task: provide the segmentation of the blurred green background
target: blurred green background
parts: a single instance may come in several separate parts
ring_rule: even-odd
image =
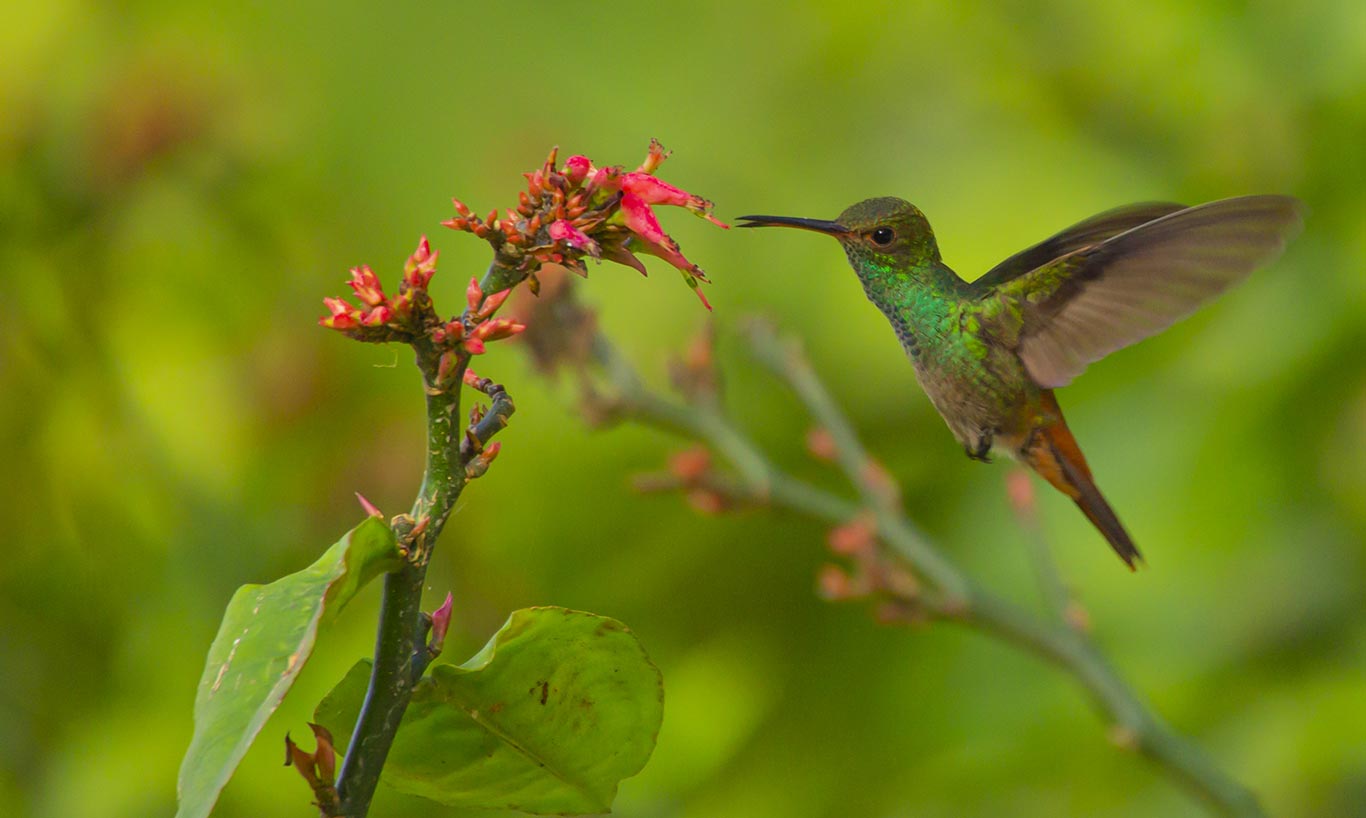
[[[451,310],[487,259],[485,244],[439,227],[455,194],[480,211],[507,205],[553,143],[605,163],[637,164],[651,136],[675,151],[662,177],[717,201],[722,219],[753,211],[825,217],[868,195],[903,195],[930,215],[948,262],[967,277],[1071,222],[1119,203],[1157,198],[1194,202],[1252,192],[1293,192],[1312,208],[1306,231],[1280,262],[1172,331],[1095,366],[1060,398],[1102,484],[1151,563],[1130,576],[1065,498],[1039,495],[1062,569],[1091,611],[1100,641],[1156,707],[1283,816],[1366,815],[1366,150],[1366,4],[1338,2],[977,3],[589,4],[123,3],[11,3],[0,38],[0,408],[4,469],[0,608],[0,813],[34,817],[171,815],[201,661],[232,589],[301,568],[361,517],[354,490],[391,512],[408,508],[422,464],[419,386],[404,350],[357,345],[314,324],[352,264],[371,263],[391,283],[422,232],[442,253],[433,293]],[[508,385],[519,409],[494,469],[468,491],[432,566],[429,608],[451,588],[458,609],[447,656],[468,656],[515,607],[552,603],[614,615],[637,631],[667,679],[666,721],[651,765],[623,785],[616,812],[629,818],[808,816],[1195,816],[1202,811],[1152,767],[1111,747],[1087,703],[1065,677],[1014,650],[950,625],[914,631],[876,627],[863,608],[819,602],[812,578],[825,559],[824,530],[778,513],[700,518],[675,496],[635,496],[628,476],[658,466],[679,444],[649,429],[589,432],[575,413],[573,389],[539,377],[509,342],[476,364]],[[1003,496],[1004,467],[970,464],[916,386],[910,366],[832,244],[809,235],[725,233],[675,210],[664,224],[709,272],[732,404],[781,463],[835,490],[841,481],[801,453],[805,417],[725,332],[740,316],[761,310],[801,337],[875,451],[903,482],[912,515],[955,557],[1011,597],[1034,602],[1024,544]],[[301,734],[314,702],[373,643],[374,587],[350,607],[223,795],[218,816],[308,815],[306,787],[280,764],[285,730]],[[606,264],[579,289],[645,372],[663,384],[664,363],[707,319],[673,271],[656,261],[650,279]],[[387,793],[375,816],[456,815]]]

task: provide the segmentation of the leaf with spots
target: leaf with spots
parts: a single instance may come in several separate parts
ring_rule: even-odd
[[[640,771],[652,753],[662,718],[663,680],[634,635],[615,619],[560,608],[544,607],[517,611],[479,653],[462,665],[437,665],[417,687],[383,771],[382,780],[397,790],[450,805],[471,808],[510,808],[537,814],[579,814],[609,812],[619,781]],[[315,720],[342,736],[357,715],[370,672],[369,661],[359,662],[317,708]]]
[[[247,585],[239,588],[230,601],[218,633],[211,646],[194,705],[195,732],[181,766],[178,782],[179,806],[176,818],[202,818],[210,813],[220,793],[271,714],[277,708],[311,654],[319,628],[331,620],[368,580],[398,565],[400,558],[393,534],[383,519],[371,517],[348,533],[311,566],[266,585]]]

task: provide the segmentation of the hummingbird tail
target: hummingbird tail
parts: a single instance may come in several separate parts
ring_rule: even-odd
[[[1095,484],[1088,466],[1075,439],[1068,428],[1050,392],[1045,392],[1046,398],[1056,410],[1056,420],[1040,428],[1029,440],[1021,453],[1026,463],[1058,489],[1071,498],[1092,523],[1104,536],[1112,548],[1131,570],[1136,570],[1137,563],[1142,561],[1142,556],[1116,515]]]

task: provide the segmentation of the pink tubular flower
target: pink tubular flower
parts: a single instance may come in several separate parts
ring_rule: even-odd
[[[588,157],[574,154],[557,167],[557,150],[553,150],[542,167],[526,174],[528,188],[520,194],[517,209],[507,211],[507,219],[499,219],[496,210],[484,220],[456,199],[457,217],[442,223],[449,227],[469,232],[490,242],[496,251],[498,267],[509,272],[500,283],[506,286],[528,279],[533,290],[540,284],[535,274],[544,266],[560,266],[586,276],[584,257],[609,260],[646,272],[635,251],[659,256],[680,270],[687,282],[707,305],[697,285],[706,279],[701,269],[685,257],[677,243],[663,230],[652,207],[657,205],[682,207],[724,228],[728,226],[711,216],[712,202],[659,180],[653,173],[669,154],[653,139],[645,160],[636,170],[628,172],[619,166],[596,167]]]
[[[724,229],[729,229],[728,225],[711,216],[712,202],[694,195],[666,183],[647,173],[633,172],[621,176],[621,188],[625,196],[638,198],[647,205],[659,204],[683,207]]]

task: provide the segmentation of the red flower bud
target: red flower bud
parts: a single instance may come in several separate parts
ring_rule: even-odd
[[[386,298],[382,290],[382,286],[378,277],[367,264],[350,269],[351,278],[348,284],[353,290],[357,298],[364,303],[373,307],[385,302]]]
[[[844,556],[853,556],[871,553],[875,547],[876,530],[873,523],[865,515],[860,515],[849,522],[831,529],[828,536],[829,547],[834,553]]]
[[[431,630],[428,645],[429,652],[433,655],[439,655],[443,647],[451,619],[453,607],[453,596],[449,591],[443,604],[431,614]]]
[[[821,567],[818,577],[818,585],[821,596],[828,600],[836,601],[850,599],[853,595],[853,582],[845,570],[838,566],[832,564],[828,564]]]
[[[578,187],[593,169],[592,162],[585,156],[579,155],[568,157],[564,166],[564,173],[571,185]]]
[[[838,454],[836,443],[829,431],[823,427],[813,427],[807,431],[806,442],[808,452],[817,459],[826,462],[833,462]]]
[[[456,352],[452,350],[448,350],[442,354],[438,364],[437,377],[437,383],[444,383],[449,379],[459,360]]]
[[[563,241],[570,246],[588,253],[596,258],[601,252],[598,244],[569,221],[561,218],[550,225],[548,231],[551,239],[558,242]]]
[[[486,318],[492,316],[502,305],[507,299],[511,293],[511,288],[509,288],[494,294],[490,295],[485,298],[481,307],[479,307],[477,315],[480,318]]]
[[[339,330],[346,330],[358,327],[360,312],[341,298],[326,297],[322,300],[332,315],[319,319],[319,323],[324,326]]]
[[[725,511],[729,504],[723,496],[713,490],[702,488],[696,488],[687,492],[686,499],[693,508],[700,513],[708,515],[716,515]]]
[[[695,447],[669,456],[668,465],[669,471],[684,482],[693,482],[701,478],[711,467],[711,454],[707,449],[700,447]]]
[[[404,273],[404,280],[408,287],[414,289],[425,289],[435,271],[438,254],[433,252],[425,235],[421,237],[417,248],[405,264]]]
[[[372,327],[381,326],[390,322],[393,317],[393,310],[388,304],[382,304],[375,307],[361,317],[360,322],[363,326]]]
[[[481,340],[490,341],[500,340],[520,333],[526,329],[526,325],[510,319],[491,319],[480,324],[474,331],[474,335]]]
[[[369,516],[383,519],[383,513],[366,498],[358,492],[355,495],[364,510]]]

